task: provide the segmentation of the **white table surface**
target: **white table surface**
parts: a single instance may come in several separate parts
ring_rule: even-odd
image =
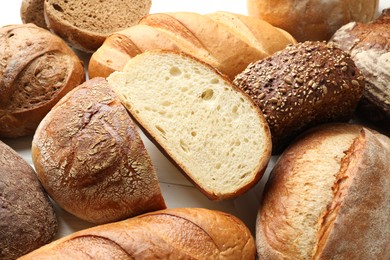
[[[141,135],[150,154],[157,171],[163,195],[169,208],[184,207],[203,207],[211,209],[216,209],[231,213],[242,219],[253,233],[255,228],[255,220],[262,191],[270,170],[277,158],[272,158],[268,168],[263,178],[255,187],[245,194],[233,200],[218,202],[210,201],[189,183],[181,174],[158,150],[144,135]],[[247,15],[246,0],[187,0],[183,1],[177,0],[152,0],[152,6],[151,13],[159,12],[182,11],[189,11],[201,13],[208,13],[216,11],[228,11]],[[62,210],[57,205],[56,207],[58,218],[60,223],[57,238],[61,237],[78,230],[93,226],[92,224],[83,221]],[[11,24],[21,24],[20,13],[21,0],[14,0],[10,1],[2,0],[0,3],[0,26]],[[13,140],[2,140],[12,147],[25,158],[26,161],[32,165],[30,150],[31,141],[31,137],[26,137]],[[380,0],[380,9],[390,7],[390,0]],[[84,56],[80,58],[86,59],[89,56]]]

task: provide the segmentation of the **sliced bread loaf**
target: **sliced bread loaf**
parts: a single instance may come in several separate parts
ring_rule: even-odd
[[[115,72],[108,77],[108,81],[121,100],[146,133],[156,144],[209,199],[220,200],[235,197],[243,193],[257,183],[265,169],[270,158],[271,150],[271,142],[269,128],[261,112],[254,104],[249,97],[213,68],[188,55],[165,51],[150,51],[139,55],[129,61],[124,68],[123,72]]]

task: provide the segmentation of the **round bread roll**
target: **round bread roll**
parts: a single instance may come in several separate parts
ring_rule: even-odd
[[[234,83],[249,94],[262,111],[270,127],[272,138],[274,154],[280,153],[293,138],[306,129],[317,124],[334,121],[346,121],[350,119],[362,95],[364,87],[364,78],[347,53],[329,44],[322,42],[305,42],[291,46],[267,58],[251,64],[234,79]]]
[[[20,14],[22,22],[26,24],[27,23],[32,23],[42,28],[47,29],[48,29],[45,21],[44,12],[44,0],[22,0],[22,2],[20,10]]]
[[[357,115],[363,119],[371,121],[373,124],[372,126],[390,136],[390,89],[389,85],[390,79],[390,8],[384,10],[381,16],[371,23],[366,24],[353,22],[346,25],[339,29],[334,35],[331,40],[338,47],[349,53],[357,66],[365,77],[366,81],[366,85],[362,99],[357,108]]]
[[[348,124],[329,124],[308,131],[286,149],[275,165],[266,186],[257,218],[256,229],[256,241],[259,259],[390,259],[390,188],[390,168],[389,164],[390,152],[390,139],[383,135],[358,125]]]
[[[303,0],[299,1],[291,0],[247,0],[247,7],[249,15],[261,18],[275,26],[283,29],[290,33],[297,40],[301,42],[309,40],[316,41],[329,40],[336,30],[345,24],[353,21],[368,22],[374,19],[378,12],[379,0],[337,0],[333,1],[323,0]]]
[[[5,137],[16,137],[28,135],[32,135],[39,123],[48,111],[57,103],[59,99],[76,86],[85,81],[85,72],[83,64],[73,51],[69,48],[63,40],[48,31],[33,24],[24,24],[20,25],[11,25],[0,28],[0,72],[0,136]]]
[[[57,219],[52,205],[48,197],[42,187],[32,167],[19,155],[11,148],[0,141],[0,259],[15,259],[52,241],[58,230]]]
[[[109,88],[105,79],[101,78],[94,78],[77,87],[60,100],[56,106],[47,114],[38,127],[32,142],[32,157],[38,176],[44,187],[57,204],[67,211],[84,220],[99,224],[120,220],[147,212],[166,208],[160,189],[155,170],[134,124],[126,110],[117,99],[113,91]]]
[[[151,0],[124,1],[122,0],[85,0],[81,1],[77,0],[45,0],[44,7],[44,12],[48,28],[64,39],[73,47],[86,52],[93,52],[100,47],[108,35],[112,33],[129,27],[138,23],[141,18],[149,13],[151,6]]]

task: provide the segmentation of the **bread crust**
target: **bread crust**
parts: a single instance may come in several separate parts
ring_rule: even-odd
[[[79,86],[63,98],[58,103],[43,120],[35,133],[32,145],[32,158],[40,180],[45,188],[54,200],[64,209],[82,219],[98,224],[116,221],[147,212],[166,208],[164,200],[161,193],[155,170],[134,124],[126,110],[117,99],[113,91],[109,88],[105,79],[101,78],[94,78]]]
[[[146,214],[119,222],[104,225],[77,232],[54,242],[20,259],[34,259],[34,257],[50,257],[57,256],[74,258],[79,257],[83,258],[87,255],[95,257],[101,255],[107,257],[108,253],[114,260],[122,256],[126,259],[206,259],[255,259],[255,245],[254,240],[247,227],[238,218],[223,212],[199,208],[179,208],[177,209],[169,209]]]
[[[73,88],[85,81],[86,76],[83,64],[73,51],[69,48],[63,40],[44,29],[31,24],[26,24],[22,25],[15,25],[5,26],[0,29],[0,40],[2,48],[0,50],[0,58],[4,60],[0,65],[0,136],[5,137],[16,137],[28,135],[32,135],[39,123],[46,114],[58,101],[63,96]]]
[[[388,209],[390,202],[390,194],[388,190],[390,170],[387,164],[390,151],[390,138],[359,125],[339,124],[329,124],[310,130],[304,134],[285,151],[279,159],[267,184],[257,218],[256,227],[256,241],[259,258],[284,259],[389,259],[389,247],[388,242],[390,238]],[[329,150],[339,145],[335,141],[343,138],[346,145],[350,144],[343,157],[336,157],[339,167],[336,176],[331,172],[322,170],[330,161],[325,162],[313,161],[305,163],[300,162],[309,150],[317,151],[318,157],[324,157],[327,151],[319,150],[322,144],[326,144]],[[296,184],[288,182],[297,175],[309,171],[309,167],[314,166],[329,178],[328,182],[333,183],[326,192],[321,185],[313,191],[327,197],[328,204],[317,205],[318,200],[313,197],[303,198],[312,187],[308,184],[307,189],[297,190],[292,187],[301,183],[319,183],[315,176],[309,176],[305,179],[296,179]],[[293,222],[288,223],[286,215],[307,216],[302,220],[309,227],[305,230],[314,228],[314,236],[307,233],[302,234],[289,226],[298,224]],[[306,212],[303,207],[310,204],[323,209],[321,213],[313,217],[317,219],[314,223],[308,221],[310,213],[315,215],[314,211]],[[300,237],[305,240],[309,239],[315,241],[306,249],[298,249],[296,242]],[[306,253],[308,257],[303,257],[299,251]]]

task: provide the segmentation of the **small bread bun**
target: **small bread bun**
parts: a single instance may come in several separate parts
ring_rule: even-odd
[[[89,222],[100,224],[120,220],[147,212],[166,208],[160,189],[155,170],[134,124],[126,110],[117,99],[103,78],[95,78],[80,85],[59,101],[57,105],[47,114],[40,124],[34,136],[32,144],[32,158],[39,178],[46,190],[59,206],[78,217]]]
[[[247,0],[247,7],[249,15],[258,17],[272,24],[289,32],[297,40],[301,42],[309,40],[316,41],[329,40],[336,30],[345,24],[353,21],[357,21],[365,23],[374,19],[378,12],[379,0],[336,0],[332,1],[326,0],[302,0],[298,1],[292,0]]]
[[[330,124],[314,128],[305,133],[285,150],[273,168],[265,188],[256,223],[256,241],[259,259],[390,259],[390,249],[389,245],[390,237],[390,169],[389,165],[390,151],[390,139],[379,133],[355,124]]]
[[[93,52],[100,47],[108,35],[112,33],[129,27],[138,23],[142,17],[149,13],[151,6],[151,0],[138,0],[134,1],[112,0],[85,0],[81,1],[77,0],[46,0],[44,4],[44,12],[48,28],[64,39],[73,47],[86,52]]]
[[[32,135],[39,123],[49,110],[57,103],[59,99],[76,86],[85,81],[86,76],[83,63],[62,39],[54,35],[48,31],[33,24],[23,24],[19,25],[11,25],[0,28],[0,137],[17,137],[21,136]]]
[[[48,29],[45,21],[44,14],[44,0],[22,0],[22,2],[20,10],[20,14],[22,22],[26,24],[27,23],[32,23],[42,28],[47,29]]]
[[[346,121],[351,117],[362,95],[364,87],[364,78],[347,53],[329,44],[322,42],[305,42],[296,44],[276,53],[268,58],[251,64],[243,72],[236,76],[234,83],[249,94],[262,111],[271,129],[274,154],[278,153],[295,137],[304,130],[310,127],[321,123],[333,121]]]
[[[58,230],[57,219],[52,205],[47,195],[43,189],[33,169],[23,158],[7,145],[0,141],[0,259],[15,259],[52,241]]]

